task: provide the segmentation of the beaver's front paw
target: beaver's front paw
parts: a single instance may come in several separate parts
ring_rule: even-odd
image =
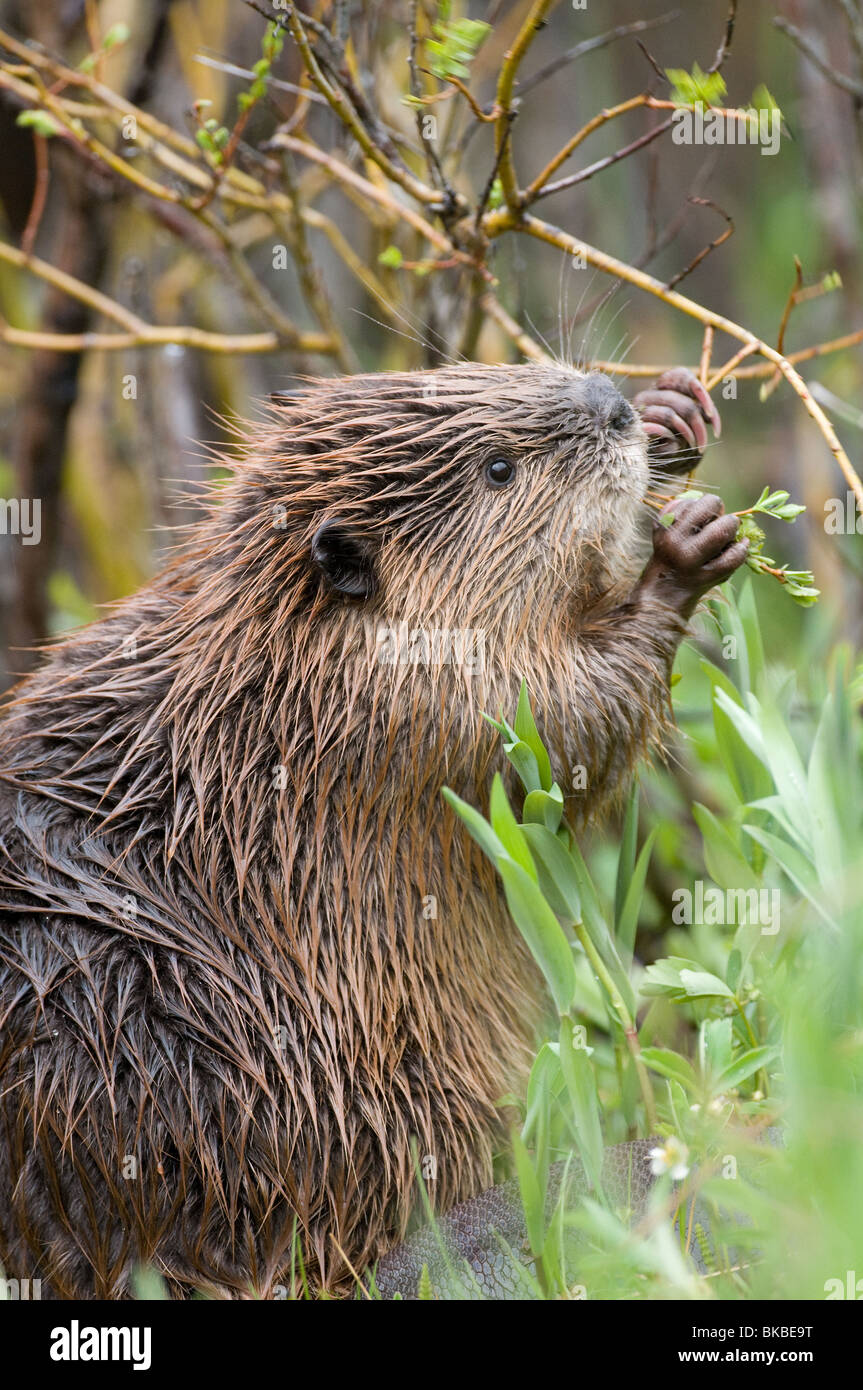
[[[745,560],[749,547],[748,540],[734,541],[739,524],[737,516],[725,514],[721,500],[712,494],[698,497],[672,500],[660,512],[654,524],[653,542],[654,554],[643,575],[641,589],[676,608],[687,619],[693,612],[700,597],[715,585],[727,579]]]
[[[716,438],[721,435],[721,421],[717,410],[706,389],[687,368],[677,368],[663,373],[652,388],[638,394],[632,403],[640,412],[645,431],[650,437],[649,451],[652,456],[663,461],[664,467],[674,472],[690,471],[699,461],[708,443],[707,424],[711,424]]]

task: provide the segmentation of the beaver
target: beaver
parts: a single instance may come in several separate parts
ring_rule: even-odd
[[[607,377],[553,364],[477,365],[314,381],[274,403],[247,432],[226,482],[161,575],[102,619],[64,641],[15,692],[0,726],[0,1261],[7,1277],[41,1277],[44,1297],[129,1297],[138,1265],[157,1269],[173,1295],[267,1296],[303,1277],[312,1289],[341,1293],[404,1233],[416,1192],[414,1153],[431,1162],[433,1203],[441,1212],[488,1187],[503,1125],[497,1101],[524,1072],[543,991],[488,864],[441,799],[442,786],[480,803],[500,754],[482,713],[512,710],[526,675],[540,729],[562,772],[573,825],[598,814],[625,786],[636,759],[663,737],[671,662],[698,598],[744,560],[735,520],[712,495],[676,503],[673,525],[657,525],[646,566],[641,522],[648,479],[688,465],[720,423],[708,395],[687,372],[669,373],[631,406]]]

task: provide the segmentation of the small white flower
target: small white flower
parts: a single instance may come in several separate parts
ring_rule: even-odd
[[[708,1108],[709,1112],[714,1115],[719,1115],[730,1103],[725,1095],[718,1095],[710,1101]]]
[[[650,1150],[651,1171],[656,1177],[669,1172],[673,1181],[681,1181],[689,1174],[688,1155],[688,1149],[681,1139],[673,1135],[667,1138],[664,1145]]]

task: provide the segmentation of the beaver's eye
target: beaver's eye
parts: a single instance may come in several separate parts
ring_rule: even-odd
[[[495,488],[502,488],[510,484],[515,476],[515,465],[510,460],[500,457],[491,459],[486,465],[485,470],[487,481]]]

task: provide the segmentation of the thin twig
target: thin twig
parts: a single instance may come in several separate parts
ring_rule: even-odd
[[[708,70],[709,75],[719,72],[731,49],[736,18],[737,6],[737,0],[730,0],[730,5],[723,37],[713,62]]]
[[[749,345],[779,368],[817,425],[849,486],[855,494],[859,507],[863,512],[863,484],[841,444],[830,421],[790,362],[772,347],[741,326],[668,288],[653,277],[626,264],[530,214],[521,212],[515,217],[510,207],[486,214],[483,225],[486,236],[494,237],[507,230],[516,230],[555,246],[571,255],[579,255],[596,268],[616,276],[653,295],[691,317]]]
[[[795,281],[789,293],[780,323],[777,338],[777,349],[780,353],[784,353],[784,346],[785,336],[790,317],[796,302],[796,296],[802,285],[802,265],[799,258],[795,254],[794,258],[795,270]],[[780,382],[781,374],[777,371],[761,388],[761,400],[766,400]]]
[[[183,340],[193,346],[207,346],[208,350],[227,351],[224,347],[211,345],[217,340],[227,340],[230,335],[207,334],[194,329],[164,328],[151,325],[107,295],[34,256],[27,256],[17,248],[0,241],[0,259],[22,269],[26,269],[48,283],[120,325],[126,332],[127,341],[123,345],[156,345],[180,341],[175,335],[184,334]],[[268,351],[287,346],[314,353],[332,353],[334,344],[327,335],[301,332],[286,320],[282,332],[248,337],[256,345],[246,351]],[[32,338],[47,339],[60,350],[81,350],[81,344],[97,335],[54,335],[34,334],[5,325],[1,333],[5,341],[23,346],[37,346]],[[111,335],[102,335],[108,342],[99,345],[114,347],[115,342]],[[70,346],[71,339],[77,340],[77,347]]]
[[[219,355],[268,354],[283,350],[285,345],[274,332],[238,335],[209,332],[193,326],[160,326],[145,325],[137,332],[62,334],[18,329],[0,321],[0,340],[10,346],[57,352],[81,353],[90,350],[111,351],[133,348],[146,348],[172,345],[196,349]],[[323,355],[332,355],[335,347],[324,335],[315,333],[300,333],[294,347],[299,351]]]
[[[256,76],[253,70],[235,65],[229,62],[213,58],[206,54],[198,53],[193,56],[193,61],[224,74],[241,77],[254,81]],[[276,90],[301,96],[315,104],[327,106],[326,99],[319,93],[308,88],[270,75],[267,80],[268,86]]]
[[[288,0],[288,24],[301,55],[305,69],[320,92],[326,98],[333,110],[357,141],[364,154],[384,172],[391,181],[397,184],[419,202],[426,205],[440,203],[440,190],[429,187],[414,176],[404,166],[398,165],[375,144],[342,90],[328,81],[310,45],[297,7]]]
[[[541,187],[533,199],[526,199],[531,202],[564,190],[586,181],[616,163],[626,158],[654,141],[671,127],[674,118],[669,118],[614,153],[571,175]]]
[[[50,175],[48,151],[48,143],[47,138],[34,130],[33,135],[33,143],[36,174],[33,198],[27,221],[21,240],[21,248],[28,257],[32,252],[44,211]]]
[[[714,333],[714,328],[710,325],[706,325],[704,331],[701,356],[699,365],[698,378],[703,385],[707,383],[713,345]]]
[[[396,200],[392,193],[365,179],[342,161],[306,141],[278,132],[270,142],[270,147],[289,149],[329,169],[341,184],[351,186],[366,198],[386,208],[398,218],[407,222],[423,235],[431,243],[447,254],[455,255],[456,259],[490,279],[491,273],[473,257],[454,248],[449,238],[411,208]]]
[[[347,373],[358,370],[358,363],[349,345],[338,328],[330,301],[317,270],[306,233],[306,224],[299,214],[300,202],[295,182],[290,151],[284,151],[282,162],[283,180],[291,199],[291,211],[286,220],[286,239],[291,246],[301,291],[308,307],[317,319],[322,329],[334,344],[334,356],[340,369]]]
[[[708,391],[712,391],[719,382],[732,374],[740,363],[756,349],[751,345],[744,345],[704,383]]]
[[[628,111],[644,105],[649,101],[648,93],[642,93],[610,108],[605,108],[589,121],[569,139],[557,154],[531,182],[527,187],[524,195],[525,203],[529,204],[538,197],[540,191],[560,166],[590,134],[608,121]]]
[[[826,79],[835,86],[859,100],[863,100],[863,83],[837,71],[818,51],[811,40],[800,30],[779,15],[773,18],[773,24],[791,40],[818,69]]]
[[[726,230],[700,251],[688,265],[668,282],[666,288],[671,289],[678,284],[685,278],[714,250],[730,238],[734,231],[734,223],[730,216],[713,201],[702,197],[693,197],[688,200],[695,205],[710,207],[726,220]]]
[[[500,162],[500,180],[507,205],[511,210],[519,204],[519,193],[512,152],[511,136],[512,122],[515,112],[513,106],[513,91],[518,69],[538,29],[543,25],[553,0],[535,0],[512,46],[505,55],[497,84],[496,103],[500,113],[495,129],[495,150]]]
[[[423,96],[417,62],[417,51],[419,43],[418,24],[418,0],[412,0],[411,6],[410,39],[408,60],[411,94],[416,105],[415,116],[418,135],[432,181],[441,189],[445,188],[446,180],[432,136],[426,130],[425,125],[426,115],[419,104]]]
[[[579,43],[548,63],[534,74],[519,82],[519,95],[522,97],[566,66],[583,56],[606,46],[624,37],[654,29],[677,19],[682,12],[678,9],[650,19],[638,20],[628,24],[620,25],[604,33]]]

